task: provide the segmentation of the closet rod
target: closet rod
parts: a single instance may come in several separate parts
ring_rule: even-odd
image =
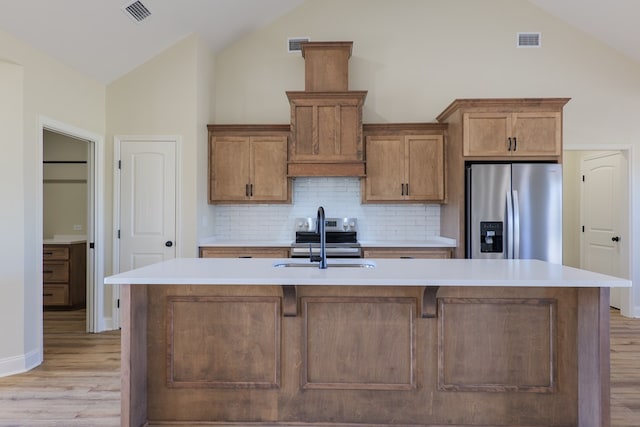
[[[44,164],[85,164],[88,162],[86,161],[43,161]]]

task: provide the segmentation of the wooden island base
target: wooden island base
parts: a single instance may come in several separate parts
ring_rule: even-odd
[[[122,358],[122,426],[214,425],[315,426],[609,426],[609,288],[477,287],[439,287],[309,286],[123,285]]]

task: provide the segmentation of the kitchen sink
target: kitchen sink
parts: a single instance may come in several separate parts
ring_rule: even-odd
[[[374,268],[376,265],[372,262],[366,262],[328,262],[327,267],[330,268],[338,267],[339,268]],[[273,267],[280,268],[303,267],[307,267],[318,268],[318,262],[311,262],[305,261],[303,262],[279,262],[274,264]]]

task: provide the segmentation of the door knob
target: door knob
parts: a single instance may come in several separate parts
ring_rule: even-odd
[[[618,242],[620,241],[620,237],[619,236],[615,236],[610,239],[614,242]]]
[[[171,247],[173,246],[173,242],[171,241],[166,241],[165,244],[166,247]]]

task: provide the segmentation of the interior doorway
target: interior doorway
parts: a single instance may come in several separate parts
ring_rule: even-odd
[[[86,328],[87,332],[100,332],[108,329],[104,316],[104,242],[102,238],[104,234],[104,177],[103,173],[104,155],[104,145],[102,136],[44,117],[40,117],[40,152],[44,154],[44,147],[46,135],[57,135],[72,139],[86,147],[86,203],[86,224],[76,224],[72,221],[72,227],[81,226],[86,232]],[[43,170],[43,181],[40,187],[39,199],[41,215],[44,223],[44,181],[46,177]],[[81,233],[73,233],[81,230],[72,230],[71,235]],[[72,163],[79,166],[83,163]]]
[[[563,218],[564,264],[613,276],[630,278],[630,194],[631,186],[629,170],[629,150],[574,150],[565,152],[563,164],[564,176],[564,211]],[[611,290],[611,306],[620,309],[622,314],[630,317],[632,308],[632,289],[616,288]]]

